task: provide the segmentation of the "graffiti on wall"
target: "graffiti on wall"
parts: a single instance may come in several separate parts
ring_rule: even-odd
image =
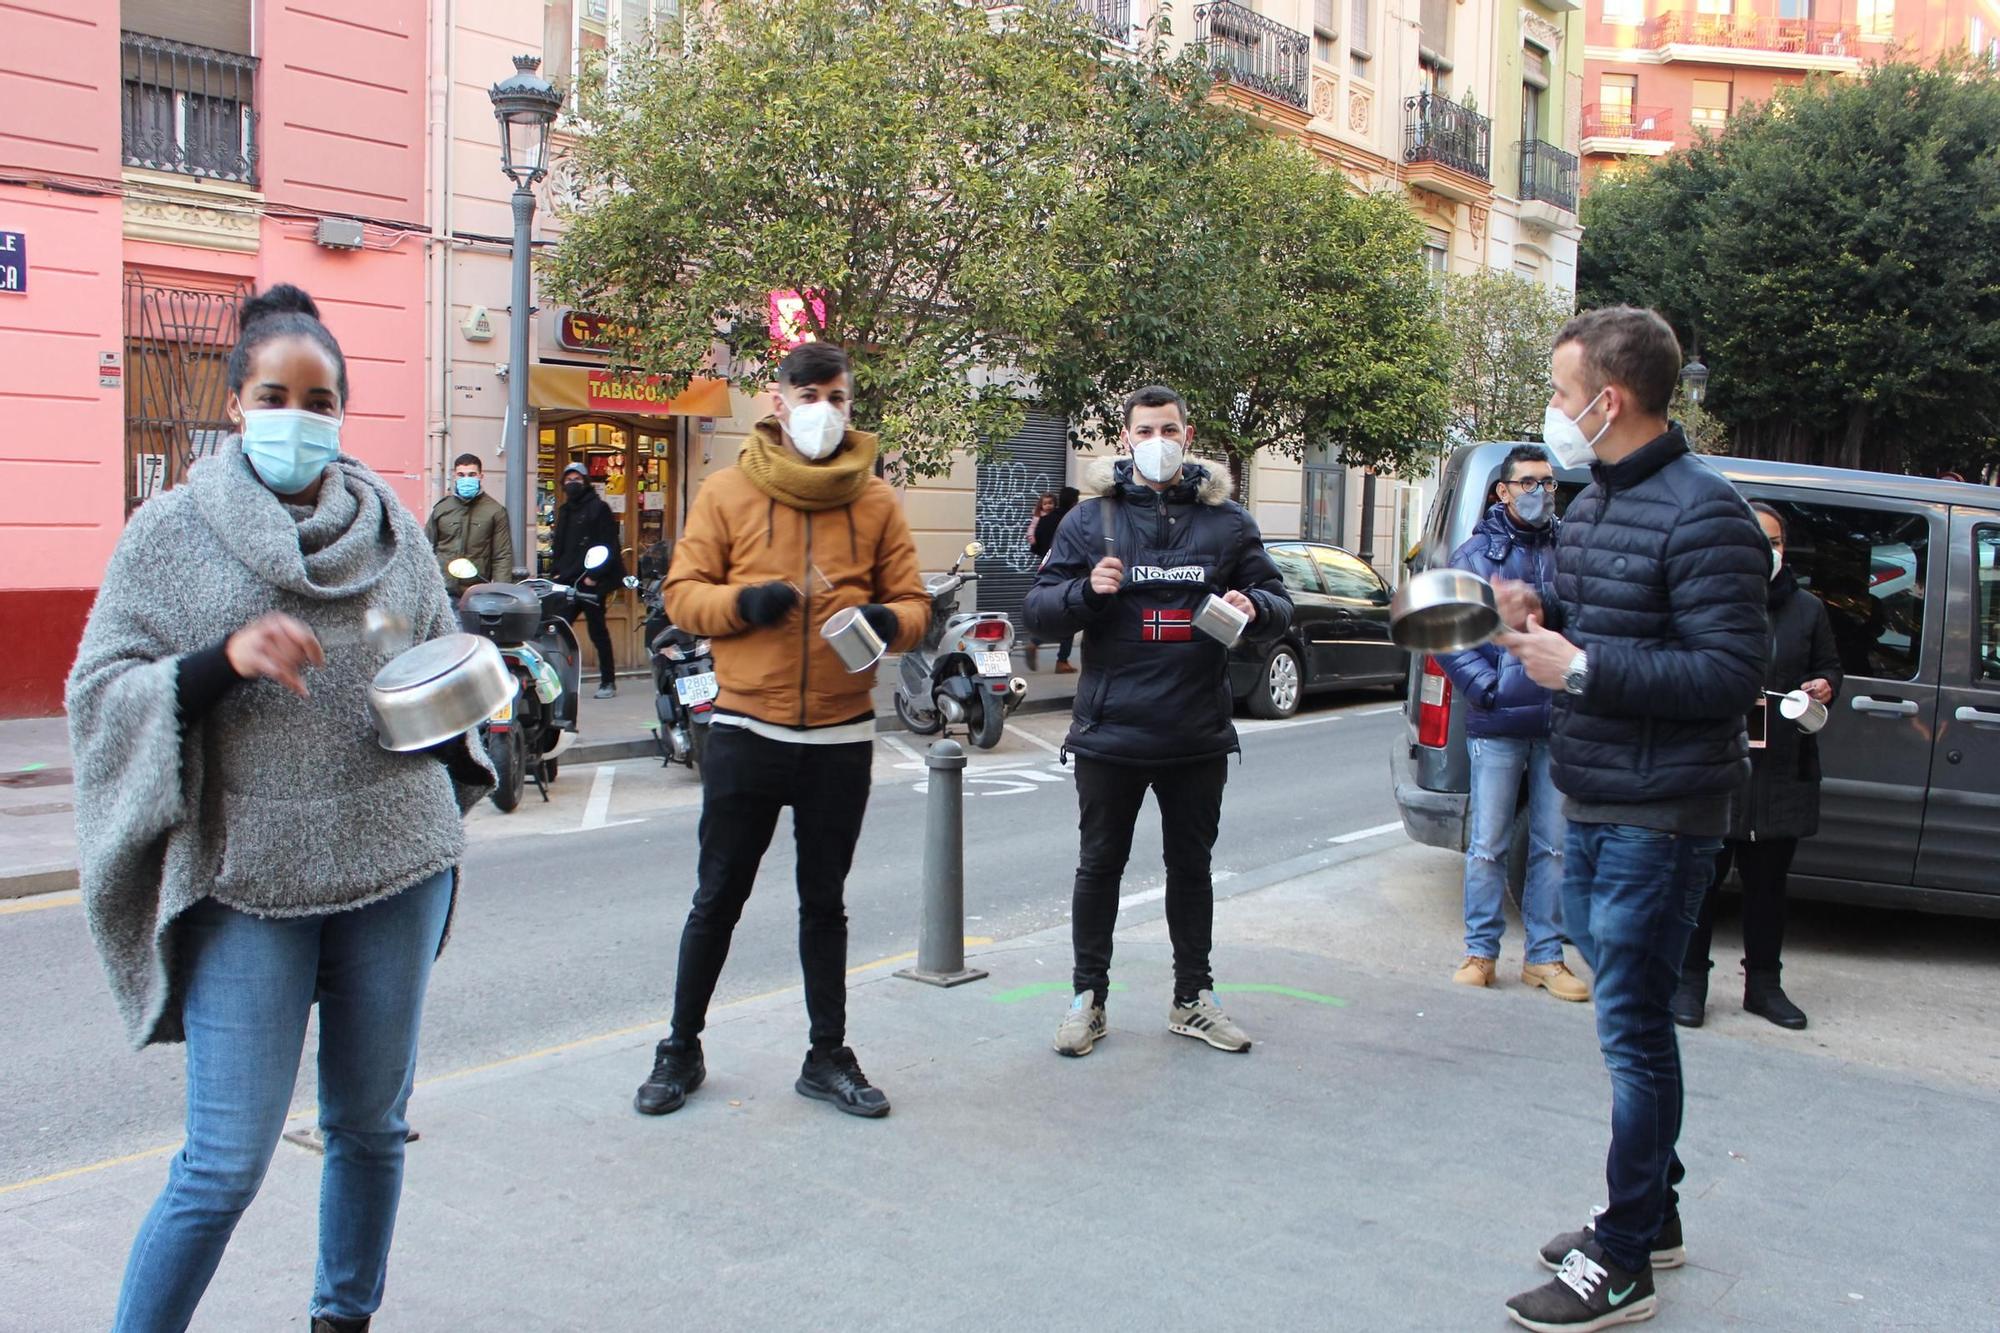
[[[1062,482],[1052,480],[1049,468],[1032,469],[1017,460],[981,465],[975,497],[975,537],[986,548],[980,562],[990,569],[996,565],[1020,574],[1033,573],[1040,560],[1030,549],[1027,530],[1029,519],[1041,494],[1055,492]]]

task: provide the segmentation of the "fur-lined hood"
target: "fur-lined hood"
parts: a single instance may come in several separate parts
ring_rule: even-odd
[[[1223,504],[1231,498],[1230,474],[1227,465],[1220,462],[1191,458],[1183,465],[1182,486],[1192,486],[1199,503],[1212,506]],[[1097,458],[1086,467],[1078,487],[1081,498],[1098,498],[1112,493],[1115,487],[1122,484],[1135,484],[1132,474],[1132,460],[1125,456]]]

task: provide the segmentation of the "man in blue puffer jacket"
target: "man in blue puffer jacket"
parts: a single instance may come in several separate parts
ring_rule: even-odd
[[[1227,671],[1228,650],[1193,623],[1200,606],[1213,594],[1246,617],[1245,640],[1266,643],[1285,632],[1293,607],[1251,515],[1230,499],[1227,470],[1185,457],[1195,433],[1182,398],[1168,387],[1137,390],[1125,404],[1122,440],[1131,456],[1095,463],[1081,488],[1090,497],[1065,517],[1026,601],[1025,618],[1030,630],[1052,640],[1082,632],[1086,651],[1065,749],[1075,762],[1081,846],[1073,893],[1074,995],[1053,1043],[1064,1056],[1086,1056],[1107,1033],[1105,1006],[1120,885],[1138,814],[1150,788],[1162,817],[1166,910],[1176,979],[1168,1029],[1228,1052],[1248,1051],[1251,1040],[1216,1003],[1210,969],[1213,910],[1211,867],[1230,755],[1238,750]]]
[[[1565,853],[1563,926],[1592,970],[1598,1037],[1613,1091],[1606,1208],[1591,1225],[1557,1236],[1539,1251],[1556,1279],[1508,1302],[1510,1317],[1536,1333],[1593,1329],[1652,1316],[1657,1304],[1652,1270],[1686,1263],[1676,1188],[1685,1174],[1676,1150],[1683,1108],[1682,1069],[1670,1008],[1692,929],[1750,765],[1743,716],[1761,694],[1770,649],[1765,601],[1771,549],[1744,500],[1723,476],[1691,454],[1682,431],[1666,417],[1680,371],[1681,349],[1671,328],[1652,311],[1618,306],[1578,315],[1557,335],[1543,439],[1565,466],[1590,465],[1593,481],[1568,504],[1558,547],[1555,598],[1506,580],[1495,587],[1510,631],[1499,638],[1537,683],[1558,690],[1552,741],[1553,773],[1571,823]]]
[[[1461,985],[1492,986],[1504,928],[1503,897],[1518,792],[1524,775],[1528,778],[1529,860],[1520,904],[1527,947],[1521,980],[1566,1001],[1587,1001],[1590,989],[1567,968],[1557,924],[1567,826],[1550,768],[1551,691],[1530,680],[1518,659],[1493,643],[1438,659],[1467,705],[1466,724],[1471,771],[1467,860],[1464,874],[1465,958],[1452,978]],[[1451,557],[1452,566],[1492,579],[1504,577],[1536,587],[1554,599],[1556,476],[1543,448],[1522,444],[1506,455],[1492,506],[1471,537]]]

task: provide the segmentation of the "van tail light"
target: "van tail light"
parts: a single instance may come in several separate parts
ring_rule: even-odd
[[[998,619],[978,622],[975,626],[971,637],[977,640],[988,641],[1000,640],[1008,636],[1010,627],[1007,621]]]
[[[1420,680],[1418,726],[1418,744],[1428,748],[1441,749],[1446,745],[1449,734],[1452,689],[1450,681],[1435,657],[1426,656]]]

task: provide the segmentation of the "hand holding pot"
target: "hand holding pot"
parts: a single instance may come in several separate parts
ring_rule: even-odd
[[[323,667],[326,662],[325,653],[312,629],[301,621],[284,613],[270,612],[254,620],[231,635],[225,643],[225,654],[232,669],[243,679],[271,678],[302,699],[310,696],[301,672],[306,666]]]
[[[1221,597],[1225,603],[1244,614],[1254,623],[1258,614],[1255,602],[1244,593],[1237,590],[1230,590]]]
[[[1544,612],[1539,594],[1533,586],[1518,580],[1499,578],[1492,581],[1503,625],[1515,631],[1525,630],[1531,616],[1539,620]]]
[[[1565,686],[1565,677],[1577,653],[1576,647],[1562,635],[1545,628],[1536,614],[1526,617],[1525,628],[1518,631],[1503,631],[1494,636],[1494,642],[1517,658],[1530,678],[1544,688],[1561,691]]]
[[[1800,688],[1815,701],[1823,705],[1831,704],[1834,697],[1833,688],[1825,678],[1815,678],[1802,683]]]

